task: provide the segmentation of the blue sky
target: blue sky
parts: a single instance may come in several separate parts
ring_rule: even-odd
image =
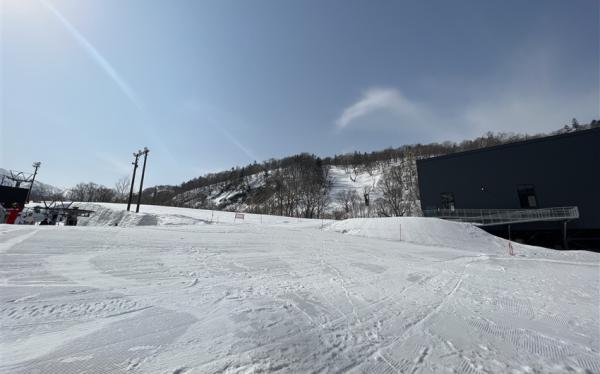
[[[471,138],[489,131],[537,132],[555,130],[575,117],[582,123],[599,117],[599,2],[595,0],[557,1],[274,1],[17,0],[1,1],[1,79],[0,168],[30,170],[32,161],[43,161],[39,179],[64,188],[86,180],[112,186],[116,180],[130,172],[131,153],[145,145],[151,149],[145,185],[176,184],[205,173],[303,151],[325,156],[357,150],[371,151],[405,144]]]

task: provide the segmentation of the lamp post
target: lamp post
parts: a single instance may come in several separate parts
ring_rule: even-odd
[[[149,148],[145,147],[142,153],[144,154],[144,159],[142,172],[140,184],[138,197],[136,209],[136,213],[140,212],[139,211],[141,200],[145,172],[147,156],[149,152]]]
[[[29,188],[25,202],[26,204],[29,200],[30,196],[35,179],[38,169],[41,165],[41,162],[34,162],[32,166],[35,168],[31,183]]]
[[[135,158],[133,163],[132,161],[132,165],[134,165],[133,173],[129,196],[128,200],[127,211],[130,211],[131,201],[132,203],[133,192],[133,188],[135,180],[136,171],[138,166],[138,160],[142,153],[142,151],[138,151],[138,152],[133,153],[134,158]]]

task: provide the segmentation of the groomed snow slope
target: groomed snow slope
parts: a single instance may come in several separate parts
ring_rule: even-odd
[[[515,245],[516,256],[507,256],[504,242],[468,225],[425,219],[353,220],[333,223],[323,231],[320,223],[275,217],[247,216],[243,222],[223,218],[212,224],[204,223],[210,211],[193,212],[176,208],[144,207],[145,214],[158,218],[154,226],[35,227],[0,225],[0,324],[0,373],[249,373],[272,372],[441,373],[600,373],[599,296],[600,255],[582,252],[566,253]],[[175,216],[188,221],[195,224],[173,225]],[[401,225],[403,242],[393,236]],[[103,207],[115,211],[121,207]]]

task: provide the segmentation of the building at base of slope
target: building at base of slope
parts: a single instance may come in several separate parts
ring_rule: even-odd
[[[421,160],[417,162],[421,203],[424,215],[473,223],[496,235],[527,243],[546,246],[551,248],[600,249],[600,127],[575,132],[522,141],[508,144]]]

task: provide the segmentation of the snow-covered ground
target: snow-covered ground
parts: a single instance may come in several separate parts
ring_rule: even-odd
[[[142,207],[143,215],[119,213],[123,206],[103,204],[84,227],[13,226],[0,224],[0,324],[0,373],[219,373],[302,372],[423,373],[530,373],[565,372],[600,373],[600,336],[599,331],[600,255],[584,252],[558,252],[514,244],[515,256],[507,255],[507,243],[472,226],[423,218],[362,219],[334,222],[251,215],[234,222],[234,213],[159,207]]]

